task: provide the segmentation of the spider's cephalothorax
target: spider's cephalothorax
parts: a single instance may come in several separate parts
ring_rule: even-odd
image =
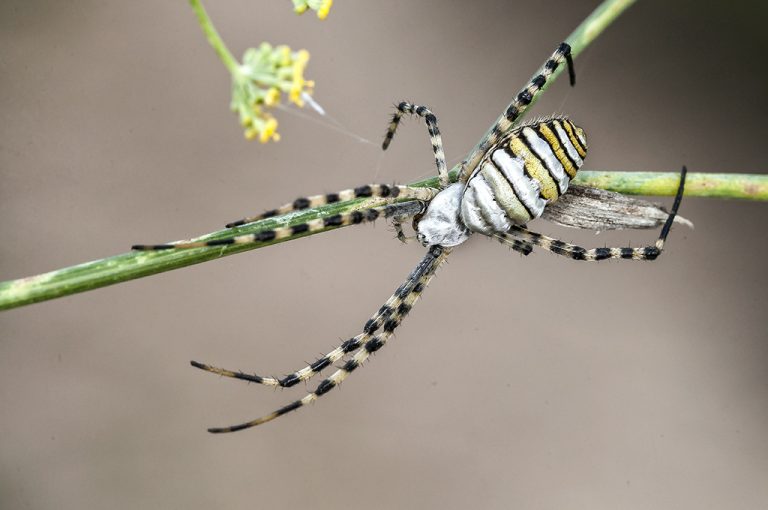
[[[439,188],[373,184],[326,194],[300,198],[278,208],[228,224],[232,227],[321,205],[364,198],[370,200],[363,208],[344,213],[322,216],[304,223],[262,230],[252,234],[209,240],[157,245],[134,245],[136,250],[164,250],[260,243],[287,239],[330,228],[373,221],[383,216],[391,219],[401,240],[406,240],[400,224],[405,218],[416,218],[415,226],[419,240],[428,247],[427,253],[406,280],[365,324],[361,333],[349,339],[311,364],[281,378],[236,372],[193,361],[192,366],[217,374],[269,386],[286,388],[308,380],[339,361],[346,360],[311,392],[267,415],[238,425],[208,429],[215,433],[236,431],[265,423],[314,401],[337,386],[385,344],[408,313],[453,247],[465,241],[472,231],[488,235],[526,255],[536,246],[575,260],[594,261],[609,259],[655,260],[661,252],[682,198],[686,171],[684,166],[673,206],[654,245],[637,248],[583,248],[527,230],[524,225],[541,215],[545,207],[563,194],[582,163],[587,149],[584,132],[564,117],[552,117],[515,128],[514,123],[524,112],[560,65],[567,62],[571,84],[575,80],[569,45],[563,42],[506,110],[493,127],[464,161],[455,183],[450,182],[436,117],[428,108],[403,102],[398,105],[384,140],[383,149],[388,147],[404,113],[423,117],[429,130],[440,183]]]
[[[454,246],[465,241],[471,231],[491,236],[508,232],[513,225],[523,225],[541,216],[546,205],[558,199],[568,188],[569,183],[583,163],[587,147],[584,131],[565,118],[555,117],[536,121],[515,129],[487,152],[465,183],[458,182],[445,188],[434,198],[417,224],[417,238],[426,246],[433,245]]]

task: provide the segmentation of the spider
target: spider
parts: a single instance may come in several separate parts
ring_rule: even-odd
[[[339,385],[374,353],[383,347],[409,312],[452,249],[466,241],[475,232],[491,237],[527,256],[535,246],[578,261],[597,261],[608,259],[655,260],[661,253],[682,198],[686,172],[684,166],[673,206],[654,245],[636,248],[627,247],[587,249],[525,229],[528,222],[541,216],[547,204],[555,201],[565,192],[586,156],[587,145],[584,131],[565,117],[555,116],[538,120],[513,128],[513,123],[523,114],[555,70],[566,62],[572,86],[575,81],[570,45],[562,42],[471,154],[463,162],[456,182],[450,183],[436,117],[428,108],[403,102],[397,105],[382,146],[387,150],[403,115],[417,115],[425,120],[431,139],[439,181],[439,188],[419,188],[400,185],[372,184],[328,194],[304,197],[264,213],[227,224],[231,228],[255,221],[321,205],[361,198],[378,200],[377,205],[354,211],[330,215],[289,227],[279,227],[251,234],[214,240],[156,245],[134,245],[134,250],[160,250],[194,248],[272,241],[332,227],[370,222],[382,217],[391,218],[399,239],[406,241],[402,228],[403,219],[412,218],[417,240],[427,248],[427,253],[405,281],[364,325],[361,332],[310,364],[282,378],[247,374],[192,361],[193,367],[224,376],[269,386],[287,388],[310,379],[337,362],[347,360],[305,396],[257,419],[236,425],[207,429],[213,433],[233,432],[263,424],[313,402]]]

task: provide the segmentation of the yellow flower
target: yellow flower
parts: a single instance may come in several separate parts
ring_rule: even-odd
[[[293,0],[294,10],[297,14],[302,14],[309,9],[315,10],[319,19],[324,20],[328,15],[333,3],[333,0]]]
[[[310,57],[309,51],[302,49],[297,51],[294,58],[293,67],[293,73],[294,77],[302,75],[306,67]]]
[[[317,17],[322,20],[326,19],[333,3],[333,0],[322,0],[320,6],[317,11]]]
[[[280,90],[276,87],[271,87],[265,95],[264,100],[264,104],[267,106],[273,106],[279,103],[280,97]]]
[[[241,126],[245,128],[250,127],[253,123],[253,119],[249,114],[245,113],[244,113],[242,114],[241,115]]]
[[[276,132],[277,126],[278,125],[277,120],[273,117],[269,117],[262,128],[261,132],[259,136],[259,140],[261,143],[265,143],[272,139],[279,140],[279,137]]]
[[[309,90],[314,83],[305,80],[303,74],[310,57],[308,50],[303,49],[296,52],[295,55],[292,71],[292,81],[289,92],[289,100],[302,108],[304,106],[304,102],[300,95],[304,92],[305,85]]]
[[[288,67],[291,62],[291,52],[289,47],[284,45],[280,45],[277,49],[279,53],[279,67]]]
[[[282,45],[274,47],[267,43],[262,43],[258,49],[247,49],[237,74],[233,76],[233,93],[231,105],[232,110],[238,113],[247,139],[258,139],[263,143],[280,140],[277,131],[277,120],[269,113],[282,99],[282,94],[286,95],[288,101],[301,107],[305,105],[305,94],[310,94],[314,86],[314,81],[305,79],[304,74],[311,54],[305,50],[292,51],[288,46]]]
[[[295,104],[300,107],[304,107],[304,101],[301,96],[302,90],[301,86],[296,87],[291,87],[289,94],[289,100]]]

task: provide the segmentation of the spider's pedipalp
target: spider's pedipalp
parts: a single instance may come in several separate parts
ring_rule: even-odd
[[[403,229],[403,224],[404,220],[410,218],[406,216],[395,216],[392,220],[392,225],[395,231],[396,237],[399,241],[405,244],[410,240],[416,239],[416,236],[407,237]]]
[[[352,372],[368,359],[371,354],[379,350],[388,340],[394,331],[406,316],[434,275],[436,270],[449,254],[451,250],[438,246],[432,246],[427,254],[417,266],[406,281],[395,293],[403,296],[402,301],[392,312],[390,316],[374,330],[371,326],[365,326],[372,331],[382,330],[364,342],[353,356],[344,365],[318,384],[315,390],[305,396],[255,420],[232,426],[207,429],[212,433],[222,433],[238,431],[263,424],[315,401],[320,397],[339,385]],[[406,293],[407,281],[415,282]]]
[[[191,361],[192,366],[218,375],[247,381],[267,386],[289,388],[302,381],[307,381],[348,354],[357,350],[370,340],[375,333],[399,310],[404,301],[411,293],[414,287],[419,284],[419,280],[422,276],[420,272],[414,271],[408,278],[364,325],[362,333],[347,340],[337,347],[310,364],[282,378],[263,376],[220,368],[195,361]]]
[[[189,249],[244,244],[254,244],[279,240],[283,241],[309,233],[348,225],[372,222],[381,217],[388,218],[395,216],[412,216],[418,214],[424,210],[426,202],[419,200],[390,204],[326,216],[295,225],[264,230],[256,233],[211,240],[152,245],[133,245],[132,249],[138,251],[154,251],[178,249]],[[424,196],[434,196],[438,191],[432,188],[417,188],[425,191]]]
[[[441,135],[437,123],[436,117],[429,108],[423,106],[419,106],[403,101],[398,104],[382,143],[382,150],[387,150],[393,138],[403,114],[414,114],[424,118],[428,128],[441,188],[446,187],[449,183],[449,179]]]
[[[433,195],[428,188],[417,188],[404,185],[372,184],[366,184],[359,187],[342,190],[338,192],[316,195],[305,197],[300,197],[291,202],[274,209],[269,210],[261,214],[241,219],[226,224],[226,229],[244,225],[259,220],[287,214],[292,212],[334,203],[347,201],[360,198],[395,200],[402,200],[406,199],[427,201],[431,199]]]

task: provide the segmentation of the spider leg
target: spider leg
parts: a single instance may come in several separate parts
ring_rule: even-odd
[[[533,245],[527,241],[516,239],[511,236],[501,235],[494,235],[494,239],[495,238],[501,243],[508,246],[512,249],[520,253],[525,256],[529,255],[533,249]]]
[[[232,228],[263,219],[333,203],[347,201],[359,198],[384,199],[391,200],[397,199],[401,200],[406,199],[429,201],[435,194],[428,188],[416,188],[402,185],[368,184],[362,186],[337,192],[298,198],[292,202],[267,211],[261,214],[245,218],[226,224],[226,228]]]
[[[497,237],[506,240],[517,238],[523,241],[543,248],[556,254],[583,261],[597,261],[611,259],[656,260],[661,253],[682,199],[687,171],[685,165],[681,172],[680,182],[672,208],[663,226],[659,237],[655,245],[637,248],[626,247],[612,248],[601,248],[587,249],[552,238],[526,229],[515,225],[507,234],[498,234]]]
[[[387,131],[382,146],[382,150],[387,150],[393,138],[400,121],[404,114],[414,114],[424,118],[429,132],[438,173],[441,189],[449,185],[449,179],[441,136],[435,115],[426,106],[419,106],[403,101],[398,104]]]
[[[392,219],[392,224],[394,228],[396,233],[397,239],[403,243],[407,243],[407,238],[403,230],[402,223],[403,217],[396,217]]]
[[[400,307],[403,302],[411,293],[414,287],[419,283],[420,273],[414,271],[408,278],[385,303],[366,323],[363,328],[363,333],[349,339],[311,364],[282,378],[268,377],[215,367],[195,361],[191,361],[191,366],[222,376],[234,378],[268,386],[288,388],[313,377],[329,366],[341,359],[346,355],[357,350],[371,338]]]
[[[152,251],[176,249],[186,249],[266,242],[277,240],[286,240],[320,230],[374,221],[380,217],[389,218],[393,216],[411,216],[424,212],[427,201],[413,200],[415,201],[404,202],[379,206],[317,218],[294,226],[276,227],[251,234],[204,241],[194,241],[171,244],[145,245],[134,245],[131,249],[139,251]],[[421,188],[433,195],[438,191],[432,188]]]
[[[495,146],[512,127],[514,122],[519,118],[536,99],[538,94],[544,87],[547,81],[558,67],[565,61],[568,66],[571,87],[575,84],[575,74],[571,52],[571,46],[563,41],[527,85],[520,91],[504,113],[498,118],[495,124],[465,160],[462,164],[462,168],[458,180],[462,182],[466,182],[482,158],[491,147]]]
[[[212,433],[234,432],[256,426],[265,423],[313,402],[337,386],[352,372],[365,362],[371,354],[379,350],[388,340],[396,328],[409,312],[416,301],[434,275],[437,268],[445,259],[451,250],[440,246],[432,246],[426,255],[408,278],[417,282],[410,290],[397,308],[381,326],[382,331],[364,342],[356,353],[340,368],[320,383],[314,391],[299,399],[255,420],[232,426],[207,429]]]
[[[410,236],[406,236],[403,229],[403,224],[404,220],[411,218],[405,215],[393,217],[392,221],[392,225],[395,231],[397,239],[402,243],[407,244],[408,242],[416,239],[415,235]]]

